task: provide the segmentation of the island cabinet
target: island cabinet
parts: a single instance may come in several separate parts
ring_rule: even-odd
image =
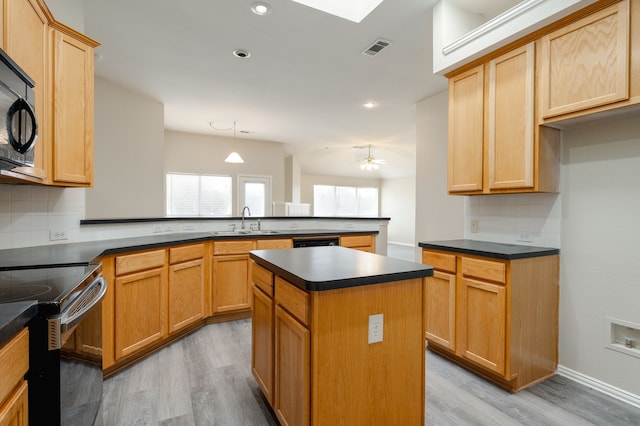
[[[448,189],[450,194],[478,194],[524,192],[557,192],[559,164],[559,130],[535,126],[534,92],[535,74],[535,44],[531,42],[474,67],[449,75],[448,173]]]
[[[540,41],[541,48],[540,75],[540,95],[541,123],[551,122],[590,114],[640,102],[640,54],[638,47],[640,43],[640,35],[636,28],[640,23],[640,5],[635,1],[624,0],[617,2],[598,2],[593,12],[582,18],[571,22],[542,37]],[[607,3],[611,4],[603,8]]]
[[[422,425],[424,421],[425,349],[423,322],[423,278],[433,272],[430,268],[422,269],[422,265],[341,247],[313,247],[307,250],[258,250],[250,253],[256,264],[253,269],[254,308],[252,318],[252,372],[266,399],[282,425],[387,424]],[[379,328],[372,324],[380,317]],[[368,275],[366,271],[373,271],[381,274]],[[345,268],[335,266],[344,261]]]
[[[518,391],[553,375],[557,366],[558,314],[558,275],[559,261],[557,255],[547,255],[509,260],[423,248],[422,262],[435,268],[434,276],[426,279],[425,288],[425,334],[429,348],[462,365],[511,391]]]
[[[29,366],[29,338],[28,329],[25,328],[19,333],[0,348],[0,376],[2,379],[0,382],[0,425],[28,425],[28,384],[24,377],[28,370]]]

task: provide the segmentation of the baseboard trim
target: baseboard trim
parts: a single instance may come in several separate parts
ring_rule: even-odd
[[[640,408],[640,396],[636,395],[603,382],[563,366],[559,365],[557,369],[557,374],[594,389],[600,392],[634,406]]]

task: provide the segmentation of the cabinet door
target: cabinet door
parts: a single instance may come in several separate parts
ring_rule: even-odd
[[[168,303],[169,333],[175,332],[205,317],[205,275],[203,258],[177,264],[169,266],[169,299]]]
[[[541,116],[545,118],[578,111],[627,99],[629,95],[629,5],[628,1],[622,1],[551,33],[541,38]]]
[[[533,42],[490,61],[488,69],[489,81],[488,136],[487,140],[488,158],[488,185],[490,190],[497,189],[529,188],[534,186],[534,71],[535,66],[534,55],[535,50]]]
[[[275,366],[276,376],[275,381],[274,410],[282,425],[310,425],[310,331],[281,308],[276,305],[275,328]]]
[[[484,69],[482,65],[448,79],[449,80],[448,155],[448,188],[450,192],[482,191],[483,185],[483,135]]]
[[[274,355],[274,318],[273,299],[257,287],[253,287],[252,333],[252,372],[264,395],[270,405],[273,405]]]
[[[53,109],[52,113],[53,129],[52,161],[53,167],[53,181],[61,183],[91,185],[93,181],[94,97],[94,67],[93,48],[55,29],[53,45],[53,72],[52,81]]]
[[[455,298],[456,276],[452,274],[436,271],[432,277],[428,277],[425,281],[425,322],[426,338],[440,345],[453,351],[455,350]]]
[[[213,313],[218,313],[236,311],[250,309],[251,305],[251,281],[250,260],[249,255],[241,254],[243,255],[213,256],[213,278],[212,301]]]
[[[47,92],[48,82],[47,66],[49,53],[48,48],[48,21],[37,0],[5,0],[5,51],[36,83],[34,90],[35,96],[35,112],[39,122],[38,137],[34,150],[34,174],[42,178],[46,177],[47,146],[50,136],[48,132],[48,116],[49,112],[46,107],[49,97]]]
[[[115,279],[115,355],[118,360],[164,338],[167,334],[167,275],[166,268],[159,268],[133,274],[120,276]]]
[[[0,425],[14,426],[25,426],[29,424],[28,419],[28,386],[27,382],[23,380],[20,386],[11,395],[7,401],[3,406],[0,406]]]
[[[505,375],[506,343],[506,294],[504,286],[461,277],[460,281],[458,308],[460,323],[458,338],[458,351],[463,357],[499,374]]]

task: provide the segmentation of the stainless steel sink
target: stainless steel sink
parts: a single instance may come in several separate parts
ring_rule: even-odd
[[[280,231],[268,230],[245,230],[239,229],[241,230],[219,231],[214,231],[210,233],[213,235],[223,236],[246,235],[259,235],[276,234]]]

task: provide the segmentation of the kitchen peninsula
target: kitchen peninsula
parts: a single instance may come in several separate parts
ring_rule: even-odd
[[[254,250],[249,254],[256,264],[253,269],[253,284],[252,371],[264,394],[282,424],[313,425],[338,424],[389,424],[420,425],[424,423],[425,347],[423,320],[423,298],[424,278],[434,275],[432,267],[341,247],[311,247],[279,250]]]

